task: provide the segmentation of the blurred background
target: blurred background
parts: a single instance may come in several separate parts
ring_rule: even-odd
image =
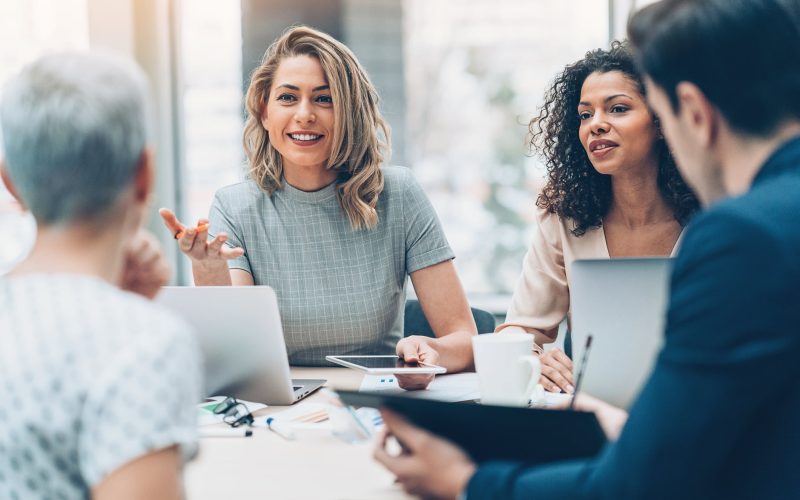
[[[154,100],[152,139],[157,148],[159,171],[151,228],[162,240],[176,269],[174,283],[191,284],[191,272],[155,214],[155,207],[173,207],[188,224],[206,215],[215,190],[244,178],[244,157],[240,140],[244,119],[242,101],[249,77],[269,44],[288,26],[304,23],[323,30],[347,44],[365,66],[382,97],[382,109],[394,132],[391,163],[411,167],[437,211],[457,257],[455,263],[473,305],[504,315],[529,239],[535,200],[544,175],[540,159],[529,155],[526,141],[527,125],[541,103],[546,87],[559,70],[591,49],[608,46],[611,39],[623,37],[628,13],[651,0],[0,0],[0,86],[26,63],[45,53],[101,47],[123,52],[136,59],[148,75]],[[16,263],[33,243],[35,226],[0,185],[0,275]]]

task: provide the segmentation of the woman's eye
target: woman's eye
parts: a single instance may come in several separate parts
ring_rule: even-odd
[[[589,112],[585,111],[578,114],[580,120],[582,121],[588,119],[592,116],[591,115]]]
[[[327,104],[332,104],[332,97],[328,95],[319,95],[321,96],[317,96],[316,101],[320,103]]]
[[[611,108],[611,112],[618,113],[626,112],[628,109],[628,107],[621,105],[616,105]]]
[[[277,101],[290,102],[294,101],[295,97],[291,94],[280,94],[276,99]]]

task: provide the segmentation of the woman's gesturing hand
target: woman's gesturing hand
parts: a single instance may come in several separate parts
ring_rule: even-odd
[[[242,256],[245,251],[239,247],[233,248],[225,244],[228,237],[226,233],[221,232],[208,242],[208,219],[199,219],[197,227],[187,227],[180,222],[172,211],[162,207],[159,212],[166,226],[177,240],[180,250],[191,259],[194,265],[218,266],[228,260]]]

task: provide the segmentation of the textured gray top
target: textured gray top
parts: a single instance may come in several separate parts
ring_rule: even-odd
[[[144,454],[178,444],[185,460],[196,450],[196,407],[201,391],[201,356],[196,341],[183,321],[139,296],[118,290],[100,279],[76,275],[33,275],[0,279],[0,416],[0,499],[69,499],[88,498],[90,489],[111,472]]]
[[[338,202],[333,184],[315,192],[304,192],[284,183],[283,188],[268,196],[251,180],[223,188],[217,192],[210,211],[210,234],[227,231],[230,243],[245,249],[245,256],[229,261],[229,267],[244,270],[253,276],[256,285],[268,285],[275,289],[278,299],[290,362],[295,365],[325,365],[325,354],[393,354],[396,342],[402,337],[405,288],[408,273],[454,258],[432,205],[409,170],[401,167],[384,167],[385,186],[378,203],[379,224],[373,229],[354,231]]]

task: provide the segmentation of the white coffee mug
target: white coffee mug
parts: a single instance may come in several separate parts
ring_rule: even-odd
[[[488,404],[510,406],[527,406],[536,388],[540,377],[541,369],[538,357],[532,354],[533,335],[521,333],[498,333],[478,335],[472,338],[475,366],[478,377],[482,404]]]

